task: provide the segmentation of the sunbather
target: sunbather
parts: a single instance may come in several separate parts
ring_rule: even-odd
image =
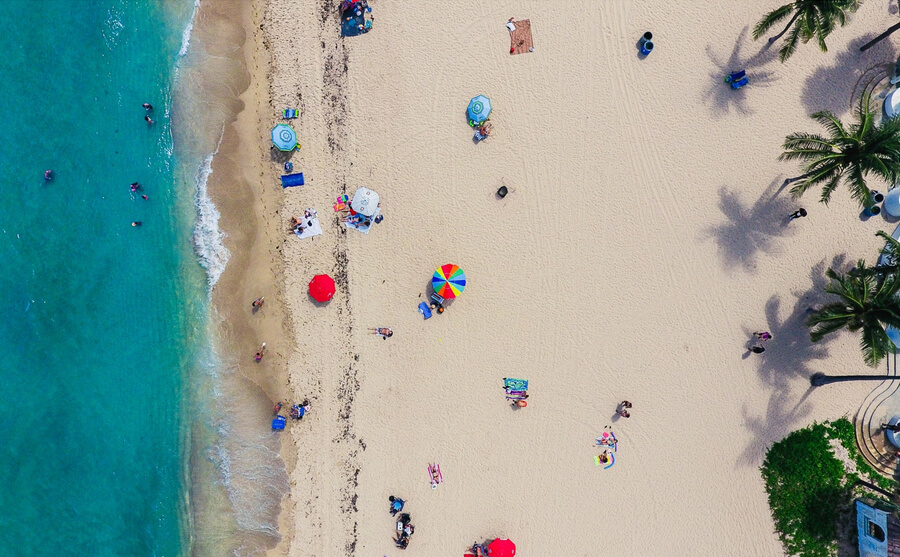
[[[377,335],[381,335],[385,340],[393,335],[391,328],[387,327],[382,327],[380,328],[369,328],[370,334]]]

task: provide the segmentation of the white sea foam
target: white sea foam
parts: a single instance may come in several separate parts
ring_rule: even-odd
[[[225,234],[219,229],[218,224],[220,214],[208,194],[207,183],[209,177],[212,173],[212,162],[218,150],[218,144],[216,150],[205,158],[199,167],[196,182],[196,191],[195,204],[197,211],[197,220],[194,227],[193,236],[193,241],[200,265],[207,271],[208,287],[210,293],[226,267],[230,254],[224,243]]]
[[[192,13],[188,23],[182,33],[182,37],[181,46],[178,55],[179,58],[185,56],[188,50],[193,29],[194,22],[201,0],[195,0]]]

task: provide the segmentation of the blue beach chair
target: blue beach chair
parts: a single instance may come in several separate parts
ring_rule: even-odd
[[[736,90],[748,84],[749,80],[747,77],[743,77],[737,81],[732,81],[731,84],[732,89]]]
[[[426,302],[421,302],[418,306],[418,310],[423,316],[426,320],[430,318],[432,314],[431,310]]]
[[[737,72],[733,72],[725,78],[725,83],[731,83],[743,79],[746,75],[745,69]]]
[[[293,119],[297,117],[298,113],[299,112],[295,109],[284,109],[282,112],[282,118],[287,119]]]

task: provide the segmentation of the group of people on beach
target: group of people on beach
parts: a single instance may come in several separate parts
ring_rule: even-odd
[[[301,404],[293,404],[290,413],[291,418],[295,420],[302,420],[304,416],[308,413],[310,406],[309,400],[305,399]],[[273,411],[275,415],[279,414],[284,404],[281,402],[277,402],[274,407]]]
[[[765,352],[764,344],[773,337],[768,331],[763,331],[761,332],[754,332],[753,335],[756,340],[749,348],[750,353],[759,354]]]
[[[410,538],[414,531],[414,527],[411,523],[411,516],[407,513],[402,513],[397,524],[397,536],[394,541],[396,546],[401,549],[406,549],[409,543]],[[388,497],[390,504],[389,511],[391,516],[395,516],[402,511],[405,505],[405,501],[392,495]]]

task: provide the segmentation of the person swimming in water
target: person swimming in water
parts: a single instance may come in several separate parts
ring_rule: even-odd
[[[141,189],[142,189],[142,186],[138,183],[140,182],[134,182],[130,184],[131,193],[132,192],[136,192]]]
[[[140,221],[133,221],[132,224],[133,227],[138,227],[142,225],[142,222]]]
[[[145,115],[144,118],[147,123],[151,125],[153,125],[155,122],[148,116],[150,115]]]
[[[142,105],[143,108],[148,111],[152,111],[153,110],[153,106],[149,103],[144,102]]]
[[[44,180],[47,181],[51,181],[54,177],[52,168],[45,171],[44,176]]]

